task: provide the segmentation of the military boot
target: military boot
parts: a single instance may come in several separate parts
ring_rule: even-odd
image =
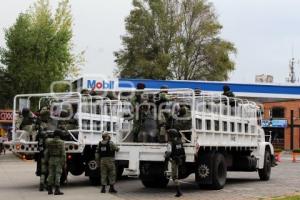
[[[175,197],[179,197],[182,196],[182,192],[181,194],[180,187],[178,186],[176,186],[176,193]]]
[[[105,185],[102,185],[101,193],[106,193]]]
[[[57,186],[56,185],[54,195],[62,195],[65,194],[60,191],[60,188],[61,187]]]
[[[115,190],[114,185],[110,185],[109,192],[112,193],[117,193],[117,190]]]
[[[52,186],[48,186],[48,195],[54,194],[53,193],[53,191]]]
[[[40,183],[39,190],[40,191],[44,191],[44,184]]]

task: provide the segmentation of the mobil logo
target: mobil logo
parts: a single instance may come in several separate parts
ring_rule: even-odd
[[[103,80],[99,81],[95,80],[87,80],[87,88],[94,89],[94,90],[97,89],[97,90],[104,89],[114,89],[115,87],[115,81],[111,80]]]

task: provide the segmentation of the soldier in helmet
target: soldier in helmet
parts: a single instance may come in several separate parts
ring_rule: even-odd
[[[39,191],[44,191],[44,190],[46,187],[46,179],[48,172],[47,166],[44,155],[46,146],[46,141],[48,138],[47,129],[48,131],[48,122],[50,118],[50,112],[47,108],[43,108],[40,112],[40,114],[39,119],[37,124],[38,126],[38,133],[36,139],[37,143],[38,141],[38,146],[39,154],[38,152],[36,156],[37,166],[37,170],[36,174],[40,176],[40,184]]]
[[[195,88],[194,91],[195,96],[200,96],[201,94],[201,90],[198,86],[198,88]]]
[[[48,185],[48,195],[53,194],[53,187],[55,187],[55,190],[54,195],[63,195],[63,194],[60,190],[60,180],[66,160],[66,156],[64,144],[64,141],[60,139],[62,132],[62,131],[58,129],[56,130],[55,130],[53,135],[53,139],[51,139],[47,140],[46,145],[47,150],[46,151],[45,155],[46,159],[48,162],[49,175],[47,179]]]
[[[131,101],[132,106],[134,110],[133,127],[132,129],[133,139],[134,142],[138,142],[138,137],[141,130],[142,125],[144,116],[144,111],[142,106],[139,105],[142,103],[143,103],[142,100],[143,91],[141,91],[145,89],[145,84],[143,83],[138,83],[136,87],[137,90],[140,90],[136,92],[135,95]]]
[[[33,128],[34,121],[33,114],[31,112],[28,108],[23,108],[21,113],[22,115],[20,126],[20,129],[26,131],[26,136],[27,134],[26,140],[32,141],[35,140],[34,129],[33,131],[34,127]]]
[[[61,135],[61,139],[67,141],[71,141],[72,139],[72,138],[68,131],[69,130],[71,126],[70,125],[70,115],[69,111],[65,110],[61,110],[60,115],[57,126],[58,130],[59,129],[62,131]]]
[[[229,99],[229,104],[231,107],[231,113],[233,116],[234,112],[235,100],[233,99],[235,96],[233,92],[231,91],[229,86],[228,85],[224,85],[223,88],[223,94],[221,95],[227,96]],[[227,102],[224,103],[227,104]]]
[[[169,107],[169,111],[170,110],[170,106],[174,103],[170,102],[171,98],[168,94],[168,87],[167,85],[163,85],[162,87],[161,85],[160,91],[158,95],[158,101],[156,101],[156,104],[158,108],[158,123],[159,137],[161,142],[164,142],[166,137],[167,137],[167,131],[170,127],[169,123],[171,115],[171,112],[167,112],[168,109],[165,109]]]
[[[178,171],[179,167],[183,165],[185,162],[186,157],[185,152],[181,138],[181,136],[179,132],[175,129],[169,129],[168,132],[170,140],[169,141],[167,150],[165,154],[165,156],[166,160],[170,160],[171,162],[172,174],[172,178],[174,182],[176,185],[176,195],[174,196],[178,197],[182,196],[182,194],[180,188],[180,184],[178,178]]]
[[[223,94],[222,95],[229,97],[235,97],[234,93],[231,91],[229,86],[228,85],[224,85],[223,88]]]
[[[120,150],[119,149],[111,140],[110,142],[110,137],[108,133],[103,133],[102,138],[103,140],[99,142],[97,148],[95,157],[100,159],[101,180],[102,190],[101,188],[101,193],[105,193],[106,191],[105,187],[109,184],[110,185],[109,192],[111,193],[115,193],[117,192],[114,187],[114,185],[116,181],[116,175],[115,156],[115,152]]]

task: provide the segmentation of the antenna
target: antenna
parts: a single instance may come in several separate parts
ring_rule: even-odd
[[[287,80],[287,82],[291,83],[295,83],[297,80],[295,72],[295,65],[294,50],[294,45],[292,45],[292,58],[289,62],[289,77],[285,80]]]

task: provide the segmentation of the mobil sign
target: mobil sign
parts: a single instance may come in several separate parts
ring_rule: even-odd
[[[12,110],[0,110],[0,122],[8,123],[12,123],[13,118],[13,114]]]
[[[95,79],[86,79],[86,87],[87,89],[96,91],[103,90],[113,90],[118,88],[118,80],[114,79],[108,80],[110,79],[103,79],[99,80]]]

